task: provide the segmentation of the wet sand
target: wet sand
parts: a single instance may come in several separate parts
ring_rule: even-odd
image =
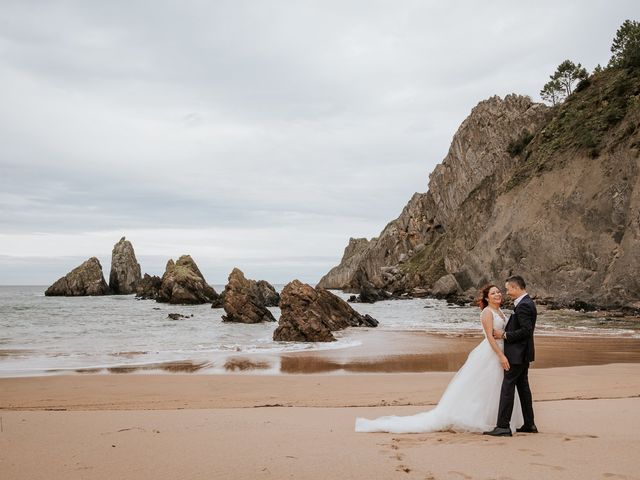
[[[470,351],[481,342],[483,337],[479,335],[463,335],[459,334],[439,335],[422,332],[385,332],[372,330],[359,333],[357,338],[362,341],[362,345],[346,349],[297,353],[282,355],[280,369],[282,373],[359,372],[421,372],[456,371],[461,367]],[[625,362],[636,363],[640,362],[640,338],[626,337],[616,337],[574,336],[570,337],[552,336],[536,336],[536,361],[532,364],[532,368],[545,368],[569,366],[600,365]]]
[[[322,373],[335,374],[372,373],[447,372],[457,371],[463,364],[468,354],[482,339],[480,335],[454,334],[437,334],[422,332],[392,331],[382,331],[374,329],[354,329],[342,333],[346,339],[358,339],[361,345],[344,348],[275,354],[239,353],[212,354],[208,360],[188,360],[142,364],[126,364],[104,368],[82,368],[74,370],[48,370],[49,374],[74,373],[89,374],[110,373],[115,374],[138,373],[204,373],[217,374],[232,373],[297,374]],[[532,364],[532,368],[546,368],[570,366],[601,365],[612,363],[640,363],[640,338],[608,336],[604,337],[588,336],[536,336],[536,361]]]

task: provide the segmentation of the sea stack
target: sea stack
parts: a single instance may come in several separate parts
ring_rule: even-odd
[[[279,341],[326,342],[335,341],[332,331],[340,330],[352,326],[359,326],[374,327],[378,326],[378,321],[368,315],[362,315],[356,311],[345,301],[321,287],[314,288],[296,279],[286,285],[282,291],[280,301],[281,315],[279,321],[279,325],[274,332],[273,339]]]
[[[278,295],[273,288],[268,282],[263,282],[260,287],[255,280],[246,279],[242,271],[238,268],[234,268],[228,278],[228,282],[225,287],[223,305],[226,314],[222,316],[223,321],[228,322],[251,323],[272,322],[276,321],[272,314],[266,307],[264,289],[270,296],[274,293]]]
[[[204,277],[198,268],[194,260],[188,255],[183,255],[175,262],[171,259],[167,262],[166,270],[163,276],[161,285],[157,293],[156,300],[159,302],[175,304],[195,304],[212,303],[218,296],[214,289],[208,285]]]
[[[109,286],[113,293],[118,294],[129,294],[136,293],[136,288],[141,279],[141,269],[135,255],[134,249],[131,242],[122,237],[114,246],[112,252],[112,258],[110,275],[109,280]]]
[[[111,293],[109,287],[104,278],[102,268],[99,261],[96,257],[92,257],[58,280],[45,291],[45,296],[93,296],[106,295]]]

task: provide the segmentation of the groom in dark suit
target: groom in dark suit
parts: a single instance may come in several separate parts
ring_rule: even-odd
[[[521,276],[511,276],[506,281],[505,287],[510,298],[514,299],[514,310],[507,323],[504,331],[495,330],[493,334],[494,338],[504,340],[504,353],[509,363],[509,368],[505,370],[501,391],[496,428],[483,434],[495,436],[511,436],[510,421],[513,409],[516,387],[520,399],[524,421],[524,425],[516,430],[517,432],[538,433],[534,420],[532,396],[528,380],[529,365],[535,358],[534,340],[533,336],[536,322],[537,312],[535,304],[525,290],[526,284]]]

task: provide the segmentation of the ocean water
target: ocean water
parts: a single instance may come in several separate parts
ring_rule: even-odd
[[[169,362],[207,362],[224,354],[245,355],[348,348],[358,345],[357,333],[344,338],[337,332],[338,341],[329,343],[275,342],[271,338],[277,322],[250,325],[222,322],[223,309],[212,309],[209,304],[193,306],[160,304],[150,300],[137,300],[133,295],[92,297],[45,297],[43,286],[0,286],[0,377],[37,375],[47,373],[159,364]],[[478,308],[449,305],[444,301],[432,299],[411,299],[379,302],[374,304],[350,304],[359,312],[370,315],[379,320],[378,330],[477,333],[481,331]],[[540,335],[611,335],[640,337],[640,319],[607,319],[605,314],[564,311],[547,311],[539,316],[536,332]],[[180,313],[189,317],[175,321],[168,318],[168,313]],[[280,309],[272,306],[271,311],[276,319],[280,316]],[[334,289],[335,294],[346,300],[350,296]],[[218,293],[224,289],[224,285],[213,285]],[[273,285],[279,292],[283,285]]]

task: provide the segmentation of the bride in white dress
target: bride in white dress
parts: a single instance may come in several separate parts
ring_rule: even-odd
[[[481,432],[493,429],[496,423],[504,369],[509,369],[509,363],[503,352],[503,340],[495,340],[492,335],[494,329],[504,330],[507,320],[500,308],[502,301],[502,294],[496,285],[487,285],[481,291],[481,296],[478,303],[482,309],[481,320],[485,337],[480,344],[471,351],[466,361],[450,382],[436,407],[429,411],[407,416],[383,416],[372,420],[360,417],[356,418],[355,432],[423,433],[449,430],[459,432]],[[523,418],[517,391],[510,426],[513,431],[523,425]]]

